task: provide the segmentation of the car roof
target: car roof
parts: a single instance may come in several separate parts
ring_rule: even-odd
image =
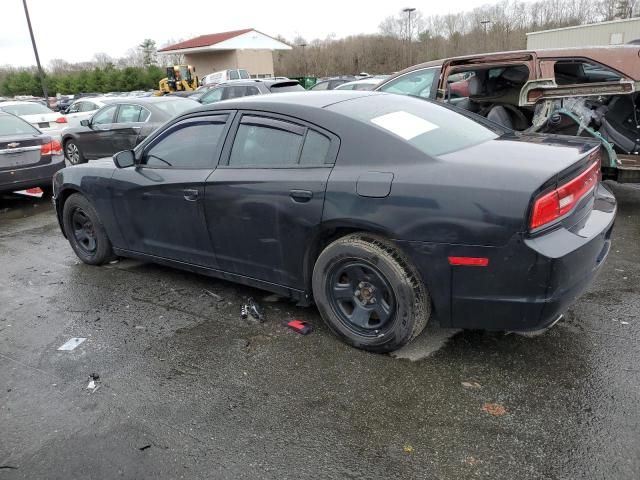
[[[235,99],[226,100],[203,106],[199,111],[212,110],[218,110],[221,108],[238,108],[242,109],[251,108],[253,104],[258,104],[266,106],[270,104],[303,106],[315,108],[324,108],[332,104],[352,99],[382,93],[375,93],[370,91],[336,90],[328,91],[311,91],[283,92],[276,95],[270,95],[248,96]]]
[[[122,98],[123,97],[109,96],[102,96],[98,97],[81,97],[77,99],[76,99],[71,103],[73,104],[86,101],[91,102],[113,103],[113,102],[118,100]]]

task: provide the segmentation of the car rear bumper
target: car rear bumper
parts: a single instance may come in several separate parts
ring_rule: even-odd
[[[62,155],[52,157],[52,162],[48,164],[29,167],[22,167],[11,170],[0,171],[0,192],[15,191],[33,187],[46,186],[52,186],[52,176],[59,170],[65,167],[64,157]]]
[[[504,247],[484,247],[455,245],[417,246],[415,242],[400,242],[418,265],[432,297],[437,317],[443,326],[474,329],[522,331],[534,331],[548,327],[587,290],[601,268],[610,250],[610,239],[616,212],[616,198],[601,184],[597,191],[593,209],[587,217],[570,229],[561,228],[536,238],[516,236]],[[447,256],[487,257],[490,261],[487,267],[449,266]]]

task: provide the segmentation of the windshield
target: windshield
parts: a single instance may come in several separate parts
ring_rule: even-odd
[[[183,98],[181,99],[170,100],[159,102],[154,104],[158,109],[170,115],[170,116],[174,116],[196,107],[200,106],[200,104],[194,100],[187,98]]]
[[[334,104],[328,108],[350,117],[366,122],[401,138],[430,156],[440,156],[497,138],[499,133],[488,126],[458,112],[451,108],[417,98],[406,96],[376,94]]]
[[[381,86],[378,90],[390,93],[396,93],[404,95],[413,95],[428,98],[432,97],[435,93],[434,84],[438,77],[440,68],[436,67],[413,71],[398,77]]]
[[[9,115],[0,115],[0,136],[19,135],[23,135],[39,134],[40,132],[22,119]]]
[[[23,103],[25,104],[3,105],[0,108],[0,109],[6,112],[19,116],[39,114],[49,114],[54,112],[43,105],[36,103]]]

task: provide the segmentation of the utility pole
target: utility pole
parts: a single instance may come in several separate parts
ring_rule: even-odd
[[[406,66],[411,66],[412,58],[412,51],[411,53],[412,45],[412,36],[411,17],[411,13],[417,9],[412,7],[408,7],[401,10],[405,13],[407,13],[407,30],[408,52],[408,65]]]
[[[492,23],[491,20],[483,20],[479,22],[483,25],[484,31],[484,53],[488,52],[487,51],[487,42],[488,34],[487,30],[488,24]]]
[[[302,43],[298,45],[298,46],[302,47],[303,59],[304,69],[303,76],[306,77],[307,77],[307,64],[306,57],[305,48],[307,45],[306,43]]]
[[[44,72],[41,65],[38,52],[29,14],[27,5],[26,0],[23,0],[23,4],[26,18],[30,34],[32,44],[35,56],[41,82],[44,97],[48,104],[48,93],[46,81],[45,77]]]

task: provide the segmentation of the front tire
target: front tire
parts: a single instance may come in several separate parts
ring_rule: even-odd
[[[70,164],[75,165],[87,162],[86,161],[82,153],[75,140],[71,139],[65,142],[64,147],[64,151],[65,157]]]
[[[76,193],[70,196],[63,205],[63,226],[70,244],[76,254],[84,263],[92,265],[100,265],[115,258],[110,241],[94,207],[82,194]]]
[[[431,301],[424,285],[417,272],[403,253],[391,242],[377,235],[359,233],[343,237],[328,245],[319,256],[314,267],[312,282],[314,299],[322,317],[330,329],[345,342],[357,348],[379,353],[391,352],[407,344],[425,328],[431,313]]]

